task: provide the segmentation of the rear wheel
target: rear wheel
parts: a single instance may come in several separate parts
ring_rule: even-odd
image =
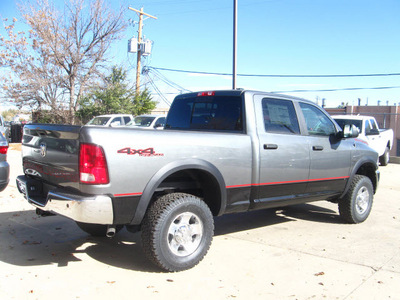
[[[368,177],[361,175],[355,175],[348,192],[346,194],[343,198],[339,200],[339,209],[340,215],[346,222],[351,223],[360,223],[366,220],[370,213],[372,207],[373,199],[373,186],[371,181]]]
[[[383,155],[379,157],[379,161],[382,167],[383,166],[387,166],[387,165],[389,162],[390,156],[390,152],[389,154],[390,150],[389,147],[386,147],[385,151]]]
[[[199,198],[192,195],[181,193],[173,193],[162,196],[151,205],[146,215],[142,225],[142,236],[143,248],[146,255],[155,265],[167,271],[179,271],[191,268],[199,263],[205,256],[211,244],[214,228],[213,217],[211,212],[207,205]]]

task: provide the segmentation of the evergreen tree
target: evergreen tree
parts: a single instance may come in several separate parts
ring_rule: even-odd
[[[82,123],[85,123],[93,117],[97,115],[110,114],[119,114],[126,113],[134,115],[138,115],[148,113],[156,107],[156,102],[152,101],[151,95],[147,89],[141,92],[137,96],[135,89],[129,86],[127,82],[127,71],[121,67],[113,66],[110,75],[105,78],[103,83],[82,99],[80,107],[76,115],[81,119]]]

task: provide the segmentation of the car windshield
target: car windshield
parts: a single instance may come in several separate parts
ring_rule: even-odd
[[[106,125],[110,118],[111,117],[94,117],[93,119],[89,121],[86,125],[104,125],[102,126]]]
[[[131,126],[136,126],[145,127],[149,127],[155,118],[156,117],[147,117],[140,116],[136,117],[126,125]]]

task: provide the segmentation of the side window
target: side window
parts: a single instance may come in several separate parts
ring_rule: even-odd
[[[129,121],[131,121],[131,118],[128,116],[124,116],[123,118],[126,125]]]
[[[164,127],[165,123],[165,119],[166,118],[162,117],[158,119],[155,124],[154,127]]]
[[[367,119],[369,120],[365,120],[365,135],[377,135],[379,134],[379,130],[377,125],[374,119]]]
[[[304,116],[307,127],[308,133],[312,135],[328,136],[336,133],[335,127],[332,121],[318,108],[312,105],[305,103],[300,103],[301,108]]]
[[[120,117],[116,117],[111,121],[110,125],[117,126],[121,126],[122,124],[122,118]]]
[[[291,134],[300,134],[300,130],[295,110],[292,101],[286,100],[265,98],[262,101],[262,105],[264,121],[265,131],[270,133]]]
[[[377,131],[378,129],[378,127],[375,120],[374,119],[370,119],[371,127],[373,130]]]

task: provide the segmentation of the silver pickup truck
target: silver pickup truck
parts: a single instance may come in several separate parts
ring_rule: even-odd
[[[340,216],[348,223],[362,223],[370,214],[374,194],[379,183],[378,154],[363,143],[354,140],[358,133],[354,126],[344,126],[343,132],[324,110],[307,100],[262,92],[238,90],[227,90],[184,94],[176,97],[169,111],[164,131],[152,131],[129,128],[110,128],[82,126],[31,124],[24,127],[22,152],[24,174],[16,179],[19,190],[40,214],[55,213],[71,218],[88,234],[112,236],[124,226],[131,232],[141,230],[144,253],[154,264],[167,271],[179,271],[193,267],[204,257],[211,244],[214,228],[213,217],[225,214],[324,200],[338,203]]]

